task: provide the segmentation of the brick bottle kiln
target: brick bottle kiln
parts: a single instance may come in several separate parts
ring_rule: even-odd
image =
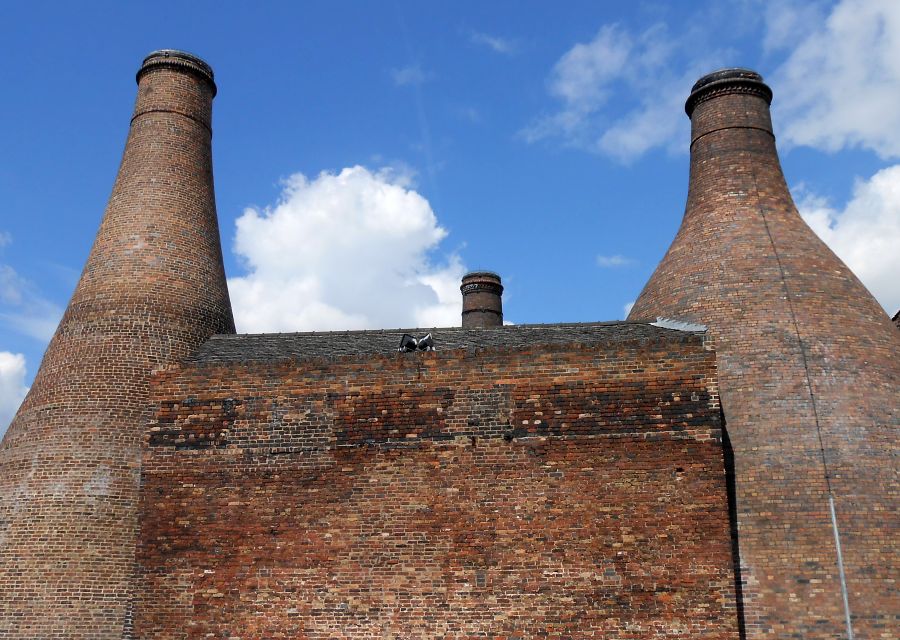
[[[463,280],[463,328],[408,330],[415,337],[431,331],[436,351],[397,352],[403,331],[369,331],[332,334],[233,335],[213,199],[210,154],[210,109],[215,87],[210,67],[190,54],[165,50],[149,55],[138,74],[139,96],[119,176],[89,262],[31,391],[0,446],[0,636],[14,638],[528,637],[639,638],[839,637],[846,631],[827,500],[836,503],[854,626],[871,638],[896,636],[887,578],[896,568],[896,484],[880,492],[870,485],[895,443],[897,376],[889,357],[898,350],[878,329],[890,323],[848,271],[799,223],[780,175],[768,122],[768,88],[751,72],[727,71],[700,80],[688,103],[694,124],[691,193],[682,231],[632,313],[649,321],[502,327],[501,279],[488,271],[470,274]],[[722,445],[722,410],[736,448],[737,492],[729,492],[730,450]],[[712,326],[653,321],[655,315],[671,315]],[[713,342],[720,348],[722,407]],[[814,444],[821,435],[829,480]],[[867,508],[889,510],[879,520],[860,513]],[[859,370],[863,355],[882,370]],[[699,254],[689,241],[707,237]]]
[[[684,219],[675,240],[633,307],[629,319],[670,316],[708,324],[717,349],[723,411],[734,452],[743,601],[749,637],[837,638],[857,635],[861,638],[897,638],[900,601],[897,585],[900,551],[900,487],[896,466],[900,387],[900,336],[889,317],[849,269],[815,235],[797,213],[780,167],[769,112],[772,92],[759,75],[749,70],[728,69],[705,76],[696,83],[685,107],[692,122],[690,184]]]
[[[211,103],[216,90],[211,69],[200,58],[162,50],[146,57],[137,75],[138,94],[123,158],[101,226],[75,292],[42,361],[32,388],[4,437],[0,451],[0,637],[33,638],[119,638],[129,627],[134,595],[134,548],[136,539],[141,436],[149,414],[149,380],[152,369],[188,357],[210,335],[234,331],[221,254],[213,188],[211,148]]]

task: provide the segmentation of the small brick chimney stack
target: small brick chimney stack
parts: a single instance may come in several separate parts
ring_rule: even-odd
[[[466,274],[462,279],[461,290],[463,297],[462,328],[477,328],[498,327],[503,325],[502,300],[503,287],[500,276],[496,273],[485,271],[474,271]]]
[[[886,313],[855,276],[811,230],[797,212],[783,175],[775,144],[769,106],[774,95],[758,73],[745,69],[724,69],[705,76],[694,85],[685,107],[692,124],[689,192],[682,224],[669,250],[634,305],[628,320],[646,320],[662,316],[706,324],[716,345],[722,409],[734,454],[736,511],[739,531],[743,609],[749,638],[797,636],[812,639],[878,636],[897,606],[891,599],[900,562],[900,520],[896,517],[900,488],[888,444],[896,439],[900,390],[900,337]]]
[[[212,334],[235,332],[224,272],[213,189],[211,146],[211,108],[216,89],[211,68],[199,58],[181,51],[163,50],[147,55],[137,74],[138,95],[123,156],[106,211],[78,285],[42,361],[35,381],[0,445],[0,636],[7,638],[130,638],[142,438],[147,414],[150,375],[153,370],[187,357]]]

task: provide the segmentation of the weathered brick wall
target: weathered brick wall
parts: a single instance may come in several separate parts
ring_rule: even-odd
[[[829,485],[834,499],[846,570],[849,606],[857,638],[899,638],[897,575],[900,570],[900,487],[896,466],[900,387],[900,336],[884,311],[851,272],[813,233],[798,214],[780,169],[764,86],[759,79],[748,84],[732,74],[693,109],[689,195],[682,225],[675,240],[633,307],[630,319],[666,316],[708,324],[716,345],[723,411],[735,456],[737,506],[748,638],[847,638],[834,533],[829,511]]]
[[[211,334],[234,330],[222,263],[213,192],[209,127],[214,86],[198,63],[177,55],[164,61],[157,55],[141,72],[136,106],[122,162],[103,221],[76,290],[43,359],[32,388],[0,444],[0,638],[119,639],[130,635],[139,479],[141,428],[147,421],[149,379],[152,368],[184,358]]]
[[[423,353],[237,364],[192,364],[159,373],[152,384],[157,419],[146,434],[139,551],[142,581],[135,628],[140,638],[630,638],[737,638],[732,557],[713,353],[693,334],[667,332],[669,338],[596,347],[574,345]]]

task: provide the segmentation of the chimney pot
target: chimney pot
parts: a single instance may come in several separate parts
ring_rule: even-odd
[[[460,289],[463,295],[462,328],[475,328],[498,327],[503,325],[502,300],[503,288],[499,274],[487,271],[476,271],[465,274]]]

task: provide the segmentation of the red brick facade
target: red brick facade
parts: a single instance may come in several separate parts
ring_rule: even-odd
[[[732,556],[713,352],[704,349],[699,335],[656,329],[654,338],[590,347],[577,344],[248,363],[199,363],[172,368],[154,378],[153,395],[157,416],[145,438],[139,559],[142,579],[136,617],[137,636],[145,638],[553,638],[738,638]]]
[[[666,316],[708,324],[717,348],[723,410],[735,457],[739,541],[748,638],[847,638],[847,612],[857,638],[900,638],[898,575],[900,568],[900,488],[896,465],[900,388],[900,335],[883,310],[848,268],[816,237],[797,213],[779,164],[769,113],[771,92],[753,72],[730,70],[701,79],[687,104],[692,123],[690,186],[683,222],[675,240],[632,309],[630,320]],[[830,500],[834,502],[846,576],[848,607],[844,606]]]
[[[141,431],[148,418],[148,389],[150,370],[185,357],[210,335],[234,330],[221,256],[213,190],[210,145],[211,102],[215,91],[211,73],[204,63],[183,55],[150,55],[140,73],[137,101],[124,155],[104,219],[74,295],[44,357],[33,386],[0,445],[0,638],[121,638],[131,631]]]

